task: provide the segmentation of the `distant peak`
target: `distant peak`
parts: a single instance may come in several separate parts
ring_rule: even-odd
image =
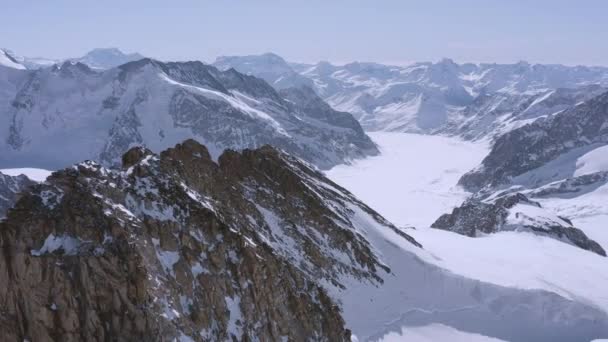
[[[438,64],[449,65],[456,65],[456,64],[451,58],[447,58],[443,57],[438,63]]]
[[[271,59],[279,61],[284,61],[284,59],[280,56],[276,54],[271,52],[268,52],[261,55],[261,56],[265,58]]]
[[[88,52],[82,57],[74,59],[73,60],[82,62],[95,69],[107,69],[121,65],[126,63],[144,58],[145,57],[138,53],[131,53],[127,54],[115,47],[110,47],[108,48],[96,48]]]
[[[86,54],[87,55],[103,54],[110,55],[120,56],[127,55],[127,54],[123,52],[119,49],[114,47],[110,47],[108,48],[97,48],[93,49]]]
[[[274,63],[287,64],[287,62],[280,56],[274,53],[268,52],[266,53],[257,55],[235,56],[220,56],[216,58],[216,63],[229,62],[242,60],[243,61],[261,61]]]

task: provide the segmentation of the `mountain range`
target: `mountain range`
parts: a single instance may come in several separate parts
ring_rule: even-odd
[[[94,69],[107,69],[115,67],[128,62],[139,60],[145,58],[138,53],[132,53],[126,54],[116,48],[97,48],[90,51],[81,57],[73,58],[68,58],[64,60],[58,59],[53,59],[40,57],[36,58],[21,56],[8,49],[0,48],[0,65],[21,69],[28,69],[33,70],[51,66],[55,64],[60,64],[66,61],[77,62],[85,64]]]
[[[56,171],[44,181],[0,174],[0,304],[0,329],[10,341],[66,340],[169,341],[254,340],[374,341],[405,328],[442,324],[464,332],[512,341],[579,341],[608,336],[608,302],[598,289],[608,282],[602,274],[580,277],[592,290],[571,281],[576,272],[604,270],[608,236],[596,229],[607,221],[608,147],[608,68],[518,63],[514,64],[456,63],[450,59],[399,66],[356,62],[343,65],[292,63],[274,54],[220,57],[211,65],[200,62],[164,62],[112,49],[97,49],[79,58],[60,60],[21,57],[6,49],[0,50],[0,168],[37,167]],[[431,208],[436,218],[427,224],[399,227],[383,216],[386,202],[423,217],[425,197],[437,189],[441,191]],[[328,177],[335,168],[359,168],[364,177],[354,182],[374,189],[373,208]],[[451,145],[467,143],[489,154],[469,172],[448,168],[472,149],[451,156]],[[544,252],[526,250],[528,245],[547,249],[549,263],[536,265],[533,257],[525,263],[533,270],[515,270],[503,280],[504,264]],[[417,150],[415,157],[384,165],[381,160],[401,158],[390,149],[383,136],[416,137],[397,149]],[[427,180],[423,171],[411,178],[408,172],[438,154],[439,178]],[[582,270],[568,270],[564,276],[543,274],[543,267],[566,260]],[[499,258],[498,238],[510,237],[516,242],[502,247],[510,253],[504,261]],[[391,169],[390,177],[376,176],[370,162]],[[424,185],[409,194],[398,193],[401,183]],[[533,275],[535,285],[517,283],[526,271]],[[482,261],[491,266],[477,273],[468,269]],[[426,138],[433,136],[447,152],[436,150]],[[469,268],[454,268],[462,259]]]
[[[359,124],[350,114],[334,110],[323,102],[314,92],[291,88],[278,92],[262,80],[233,70],[222,71],[199,62],[185,62],[165,63],[149,59],[142,59],[105,70],[95,70],[83,63],[69,61],[36,70],[21,70],[0,66],[0,167],[32,167],[55,169],[86,159],[95,159],[107,166],[118,163],[123,152],[135,145],[144,145],[157,152],[193,136],[205,143],[216,157],[226,148],[241,149],[271,144],[324,168],[358,158],[379,153],[374,144],[365,134]],[[55,150],[58,154],[49,154],[48,149]]]
[[[466,63],[458,64],[448,58],[435,63],[427,62],[401,66],[356,62],[343,65],[334,65],[328,62],[314,64],[290,63],[273,54],[247,56],[219,57],[214,64],[220,69],[233,68],[244,73],[258,76],[277,88],[289,87],[295,84],[310,86],[335,109],[352,113],[358,119],[365,130],[455,135],[471,139],[493,137],[542,116],[551,115],[579,102],[601,93],[608,84],[608,68],[596,67],[531,64],[524,62],[513,64]]]

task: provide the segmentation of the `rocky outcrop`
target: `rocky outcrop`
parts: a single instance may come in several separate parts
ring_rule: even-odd
[[[28,187],[36,183],[24,175],[14,176],[10,176],[0,173],[0,219],[4,218],[7,210],[17,201],[18,195]]]
[[[457,276],[427,261],[432,258],[413,238],[390,223],[304,161],[267,146],[255,150],[227,151],[215,162],[205,147],[191,139],[157,155],[144,148],[133,148],[121,157],[122,168],[108,169],[90,160],[60,171],[24,193],[0,224],[0,328],[6,340],[61,341],[132,341],[299,340],[349,341],[351,328],[361,340],[372,340],[409,324],[444,323],[459,329],[515,341],[587,340],[604,335],[608,328],[608,316],[596,308],[546,292],[507,288]]]
[[[476,191],[485,187],[494,187],[509,184],[513,178],[540,167],[572,151],[592,146],[601,146],[608,143],[608,93],[605,93],[548,119],[540,119],[530,124],[506,133],[496,140],[489,155],[484,159],[480,167],[466,174],[460,179],[459,184],[472,191]]]
[[[543,209],[539,203],[531,200],[520,192],[487,199],[483,201],[472,198],[464,202],[461,206],[454,209],[451,214],[444,214],[432,224],[432,228],[447,230],[460,234],[473,237],[504,231],[526,231],[550,237],[565,242],[606,257],[606,251],[596,242],[588,238],[583,231],[573,226],[571,221],[566,218],[555,215]]]
[[[0,260],[0,328],[7,340],[62,341],[211,340],[350,340],[350,332],[346,329],[338,307],[318,283],[323,282],[339,288],[345,276],[379,284],[390,269],[380,262],[349,218],[349,208],[330,206],[323,200],[346,201],[375,215],[372,210],[343,194],[339,187],[299,160],[268,147],[240,152],[227,151],[215,163],[206,148],[192,139],[156,155],[144,148],[133,148],[122,157],[122,169],[112,170],[90,161],[56,172],[44,183],[35,186],[20,199],[0,224],[1,255]],[[415,248],[419,245],[411,237],[390,226]]]

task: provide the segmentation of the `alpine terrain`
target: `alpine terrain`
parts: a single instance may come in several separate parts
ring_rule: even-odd
[[[278,88],[304,84],[310,86],[335,109],[352,113],[366,130],[455,135],[471,139],[492,137],[540,117],[554,114],[603,92],[608,85],[608,68],[595,67],[531,64],[524,62],[513,64],[464,63],[458,64],[448,58],[435,63],[427,62],[401,66],[357,62],[340,65],[323,62],[315,64],[290,63],[275,54],[262,55],[219,57],[214,64],[221,69],[234,68],[242,72],[263,78],[270,84]]]
[[[0,298],[4,308],[0,320],[4,337],[11,340],[167,340],[196,341],[235,339],[348,341],[353,335],[364,340],[380,338],[389,331],[400,331],[403,326],[443,323],[465,331],[512,340],[562,341],[598,337],[608,333],[608,315],[598,308],[545,291],[508,288],[458,276],[433,264],[434,256],[406,232],[398,228],[304,162],[266,145],[256,150],[226,151],[214,162],[206,148],[192,139],[158,154],[137,146],[123,155],[121,167],[111,170],[89,160],[56,172],[43,183],[27,189],[0,224],[1,242],[0,271],[3,275]]]
[[[395,65],[367,62],[292,62],[272,53],[217,57],[213,63],[165,61],[103,47],[74,58],[28,58],[0,48],[0,340],[13,341],[389,341],[588,341],[608,338],[608,111],[608,67],[529,63],[458,63],[450,59]],[[164,56],[180,56],[181,50],[165,46]],[[282,16],[271,22],[283,30]],[[184,37],[170,36],[176,46]]]
[[[216,158],[225,148],[242,149],[271,144],[324,168],[377,153],[377,148],[350,114],[333,110],[312,92],[296,89],[285,89],[280,94],[261,79],[241,74],[234,70],[221,71],[200,62],[164,63],[149,59],[143,59],[103,71],[93,69],[83,63],[70,61],[37,70],[24,70],[0,66],[0,168],[35,167],[46,169],[57,169],[85,159],[95,159],[105,165],[117,165],[122,154],[132,146],[144,145],[156,152],[192,137],[206,144]],[[49,149],[57,152],[49,155]]]

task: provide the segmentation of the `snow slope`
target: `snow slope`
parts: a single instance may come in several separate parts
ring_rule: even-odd
[[[596,172],[604,171],[608,171],[608,145],[606,145],[595,149],[585,154],[576,160],[576,170],[572,176],[579,176]]]
[[[404,328],[400,333],[392,332],[383,337],[382,342],[397,342],[401,341],[420,342],[450,341],[453,342],[500,342],[501,340],[477,334],[463,332],[442,324],[432,324],[425,326]]]
[[[552,239],[527,233],[503,232],[479,238],[471,238],[450,232],[427,228],[440,215],[450,211],[454,206],[459,205],[468,194],[454,185],[461,174],[478,164],[487,149],[486,144],[472,143],[445,137],[392,133],[370,133],[371,137],[380,147],[383,152],[381,156],[361,160],[349,166],[338,166],[328,171],[327,175],[340,185],[344,186],[388,219],[400,226],[413,226],[417,229],[408,229],[407,233],[414,237],[434,257],[426,260],[463,276],[505,286],[527,289],[543,289],[583,303],[589,303],[608,312],[608,259]],[[572,219],[574,224],[605,247],[608,243],[608,235],[601,228],[608,220],[608,211],[603,204],[608,193],[608,187],[602,187],[593,192],[578,198],[577,202],[552,198],[543,200],[542,205]]]
[[[603,246],[608,248],[608,184],[604,184],[598,188],[574,198],[561,198],[557,197],[539,198],[534,199],[540,202],[543,206],[571,219],[592,239],[593,239]]]
[[[21,70],[26,69],[23,65],[19,64],[12,56],[9,56],[9,53],[2,49],[0,49],[0,65],[16,69],[20,69]]]
[[[447,137],[401,133],[390,133],[377,132],[369,134],[381,149],[381,155],[357,161],[351,165],[338,165],[326,173],[329,177],[355,194],[371,207],[377,210],[392,222],[400,226],[428,227],[441,215],[459,204],[470,194],[455,186],[461,174],[477,165],[487,153],[488,149],[486,143],[473,143]]]
[[[30,179],[37,182],[44,182],[48,176],[53,172],[51,171],[42,169],[32,168],[15,168],[11,169],[0,169],[0,173],[10,176],[14,176],[25,175]]]

